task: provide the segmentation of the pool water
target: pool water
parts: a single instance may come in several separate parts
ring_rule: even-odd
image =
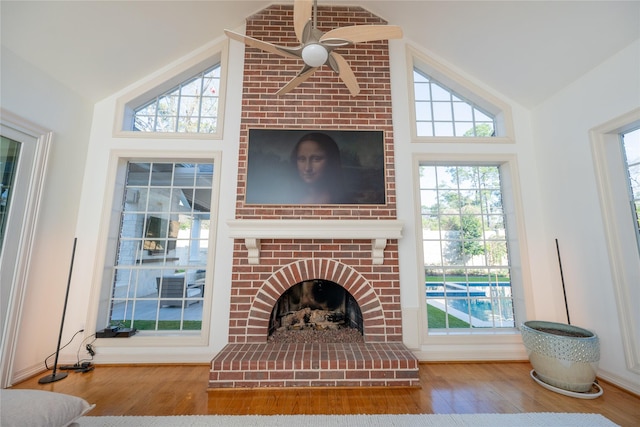
[[[492,283],[484,282],[458,283],[429,282],[425,283],[427,303],[475,327],[514,327],[513,304],[511,296],[511,287],[510,282],[497,282]]]

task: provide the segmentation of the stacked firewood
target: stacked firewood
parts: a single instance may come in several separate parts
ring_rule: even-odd
[[[339,343],[364,342],[362,334],[355,328],[350,327],[346,325],[346,319],[343,313],[324,310],[318,310],[307,307],[300,310],[285,314],[280,321],[281,325],[269,338],[269,342],[288,343],[311,343],[315,342],[330,343]]]

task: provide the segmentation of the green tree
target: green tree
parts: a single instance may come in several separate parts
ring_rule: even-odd
[[[463,214],[461,218],[461,237],[462,237],[460,250],[461,254],[471,257],[477,255],[481,255],[485,253],[485,248],[480,239],[483,237],[483,227],[478,215]]]
[[[475,126],[475,128],[469,130],[463,135],[466,137],[472,136],[483,137],[490,137],[494,136],[494,129],[492,125],[488,123],[482,123],[484,124],[479,124]]]

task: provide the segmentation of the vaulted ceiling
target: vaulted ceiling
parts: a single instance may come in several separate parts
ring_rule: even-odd
[[[329,3],[360,6],[403,28],[405,39],[441,60],[486,84],[526,107],[533,107],[636,40],[640,37],[640,1],[486,1],[318,0],[319,6]],[[273,3],[293,4],[293,0],[269,1],[241,0],[185,1],[14,1],[0,0],[1,45],[93,102],[101,100],[214,39],[221,37],[225,28],[238,29],[244,24],[245,18]]]

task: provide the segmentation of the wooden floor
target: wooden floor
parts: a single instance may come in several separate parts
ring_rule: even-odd
[[[80,396],[97,406],[88,415],[98,416],[113,415],[195,415],[218,414],[336,414],[471,413],[568,412],[599,413],[621,426],[640,426],[640,398],[605,382],[599,381],[605,393],[597,399],[581,399],[564,396],[545,389],[533,381],[529,375],[531,367],[528,362],[420,364],[420,376],[421,388],[381,388],[333,389],[319,388],[301,389],[255,389],[207,390],[209,365],[165,366],[97,366],[94,371],[87,373],[69,373],[68,377],[54,383],[40,385],[37,380],[46,373],[18,384],[13,387],[55,391]]]

